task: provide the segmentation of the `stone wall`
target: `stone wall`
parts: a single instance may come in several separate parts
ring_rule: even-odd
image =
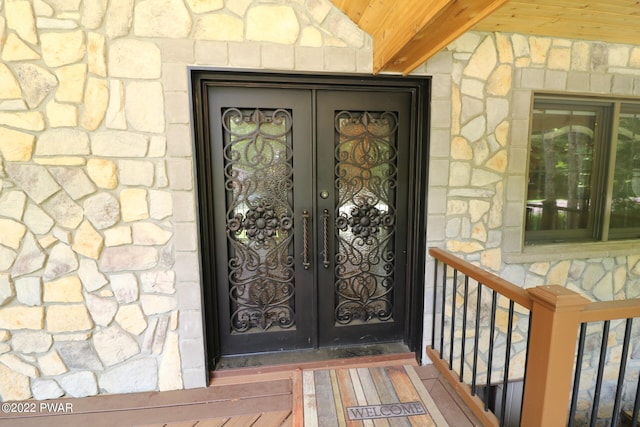
[[[582,294],[595,301],[619,300],[640,297],[640,245],[633,242],[583,244],[523,248],[523,236],[529,144],[529,124],[533,91],[620,96],[640,96],[640,47],[500,33],[492,34],[470,32],[464,35],[428,62],[426,71],[434,76],[429,185],[428,245],[442,247],[525,288],[548,284],[559,284]],[[602,331],[601,325],[593,325],[588,328],[587,351],[591,357],[583,367],[584,396],[592,393]],[[640,327],[635,325],[632,335],[631,361],[624,398],[628,403],[633,398],[640,366]],[[523,331],[528,323],[526,313],[516,311],[516,341],[512,344],[516,359],[511,372],[522,371]],[[612,326],[608,359],[614,364],[620,360],[624,324],[616,323]],[[611,365],[607,368],[603,399],[612,397],[618,368]],[[498,309],[497,327],[500,333],[504,332],[508,319],[506,303],[501,302]],[[600,410],[604,417],[612,406],[603,404]],[[433,277],[433,263],[427,267],[427,278]],[[425,324],[430,325],[431,313],[427,311]],[[587,415],[588,405],[579,407],[583,414]],[[486,355],[486,344],[481,341],[481,352]],[[498,359],[493,369],[504,363]]]
[[[371,40],[326,0],[0,0],[0,400],[40,399],[152,390],[165,390],[205,386],[207,377],[204,344],[188,78],[188,66],[257,68],[333,72],[371,72]]]

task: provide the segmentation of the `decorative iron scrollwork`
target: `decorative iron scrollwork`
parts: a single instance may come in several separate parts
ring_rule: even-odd
[[[274,209],[264,202],[260,202],[255,206],[251,206],[244,216],[239,213],[235,214],[228,222],[228,230],[234,233],[240,233],[244,230],[248,239],[264,245],[268,245],[268,240],[274,237],[279,230],[286,231],[291,229],[293,225],[293,220],[291,216],[286,214],[282,214],[278,217]]]
[[[270,110],[243,110],[236,108],[228,108],[221,114],[225,133],[224,160],[227,218],[227,239],[229,251],[228,265],[230,324],[233,333],[248,333],[264,331],[272,327],[289,328],[295,326],[294,301],[293,212],[290,200],[293,186],[292,148],[291,139],[292,117],[290,111],[282,109]]]
[[[395,259],[394,245],[397,174],[397,146],[396,135],[398,124],[396,113],[390,112],[355,112],[343,111],[336,114],[335,125],[337,138],[335,152],[335,185],[338,192],[335,220],[337,250],[335,256],[335,307],[334,318],[336,323],[345,325],[353,322],[392,321]]]
[[[350,217],[344,214],[341,215],[336,218],[336,227],[343,231],[347,231],[350,226],[351,231],[354,236],[360,237],[366,240],[371,236],[377,235],[380,231],[380,227],[384,226],[389,227],[393,225],[393,217],[386,212],[380,211],[377,207],[370,204],[366,201],[354,206],[350,212]]]

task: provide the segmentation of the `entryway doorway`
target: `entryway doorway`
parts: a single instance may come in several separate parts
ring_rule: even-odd
[[[211,367],[219,357],[400,342],[421,354],[424,269],[424,225],[428,115],[426,110],[429,84],[427,79],[316,76],[192,70],[197,182],[208,354]]]

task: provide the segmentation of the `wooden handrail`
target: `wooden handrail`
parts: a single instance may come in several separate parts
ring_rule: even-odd
[[[581,315],[582,322],[594,322],[632,318],[640,318],[640,299],[632,299],[630,300],[622,300],[599,302],[592,303],[585,307]]]
[[[528,292],[524,289],[514,285],[510,282],[465,261],[439,248],[430,248],[429,253],[432,257],[443,262],[488,287],[494,290],[527,309],[532,310],[533,301]]]
[[[527,359],[527,380],[525,384],[522,414],[522,425],[527,427],[550,426],[566,426],[569,404],[568,398],[570,391],[578,331],[581,323],[597,322],[621,319],[640,318],[640,299],[622,300],[602,302],[592,302],[578,293],[558,285],[539,286],[531,289],[523,289],[489,272],[439,248],[430,248],[429,253],[433,258],[477,281],[531,311],[532,321],[529,333],[529,353]],[[427,354],[443,373],[448,372],[447,378],[473,410],[481,408],[478,402],[458,380],[446,363],[434,360],[442,356],[435,350],[427,346]],[[482,420],[486,425],[494,425],[495,419],[491,417]]]

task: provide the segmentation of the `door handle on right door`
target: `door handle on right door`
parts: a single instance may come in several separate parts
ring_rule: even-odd
[[[303,227],[303,268],[307,271],[311,265],[309,257],[309,222],[310,216],[309,211],[305,209],[302,213]]]
[[[323,252],[322,250],[323,258],[323,264],[324,268],[329,268],[330,264],[329,251],[329,238],[328,231],[329,213],[329,209],[323,209],[322,219],[323,223]]]

